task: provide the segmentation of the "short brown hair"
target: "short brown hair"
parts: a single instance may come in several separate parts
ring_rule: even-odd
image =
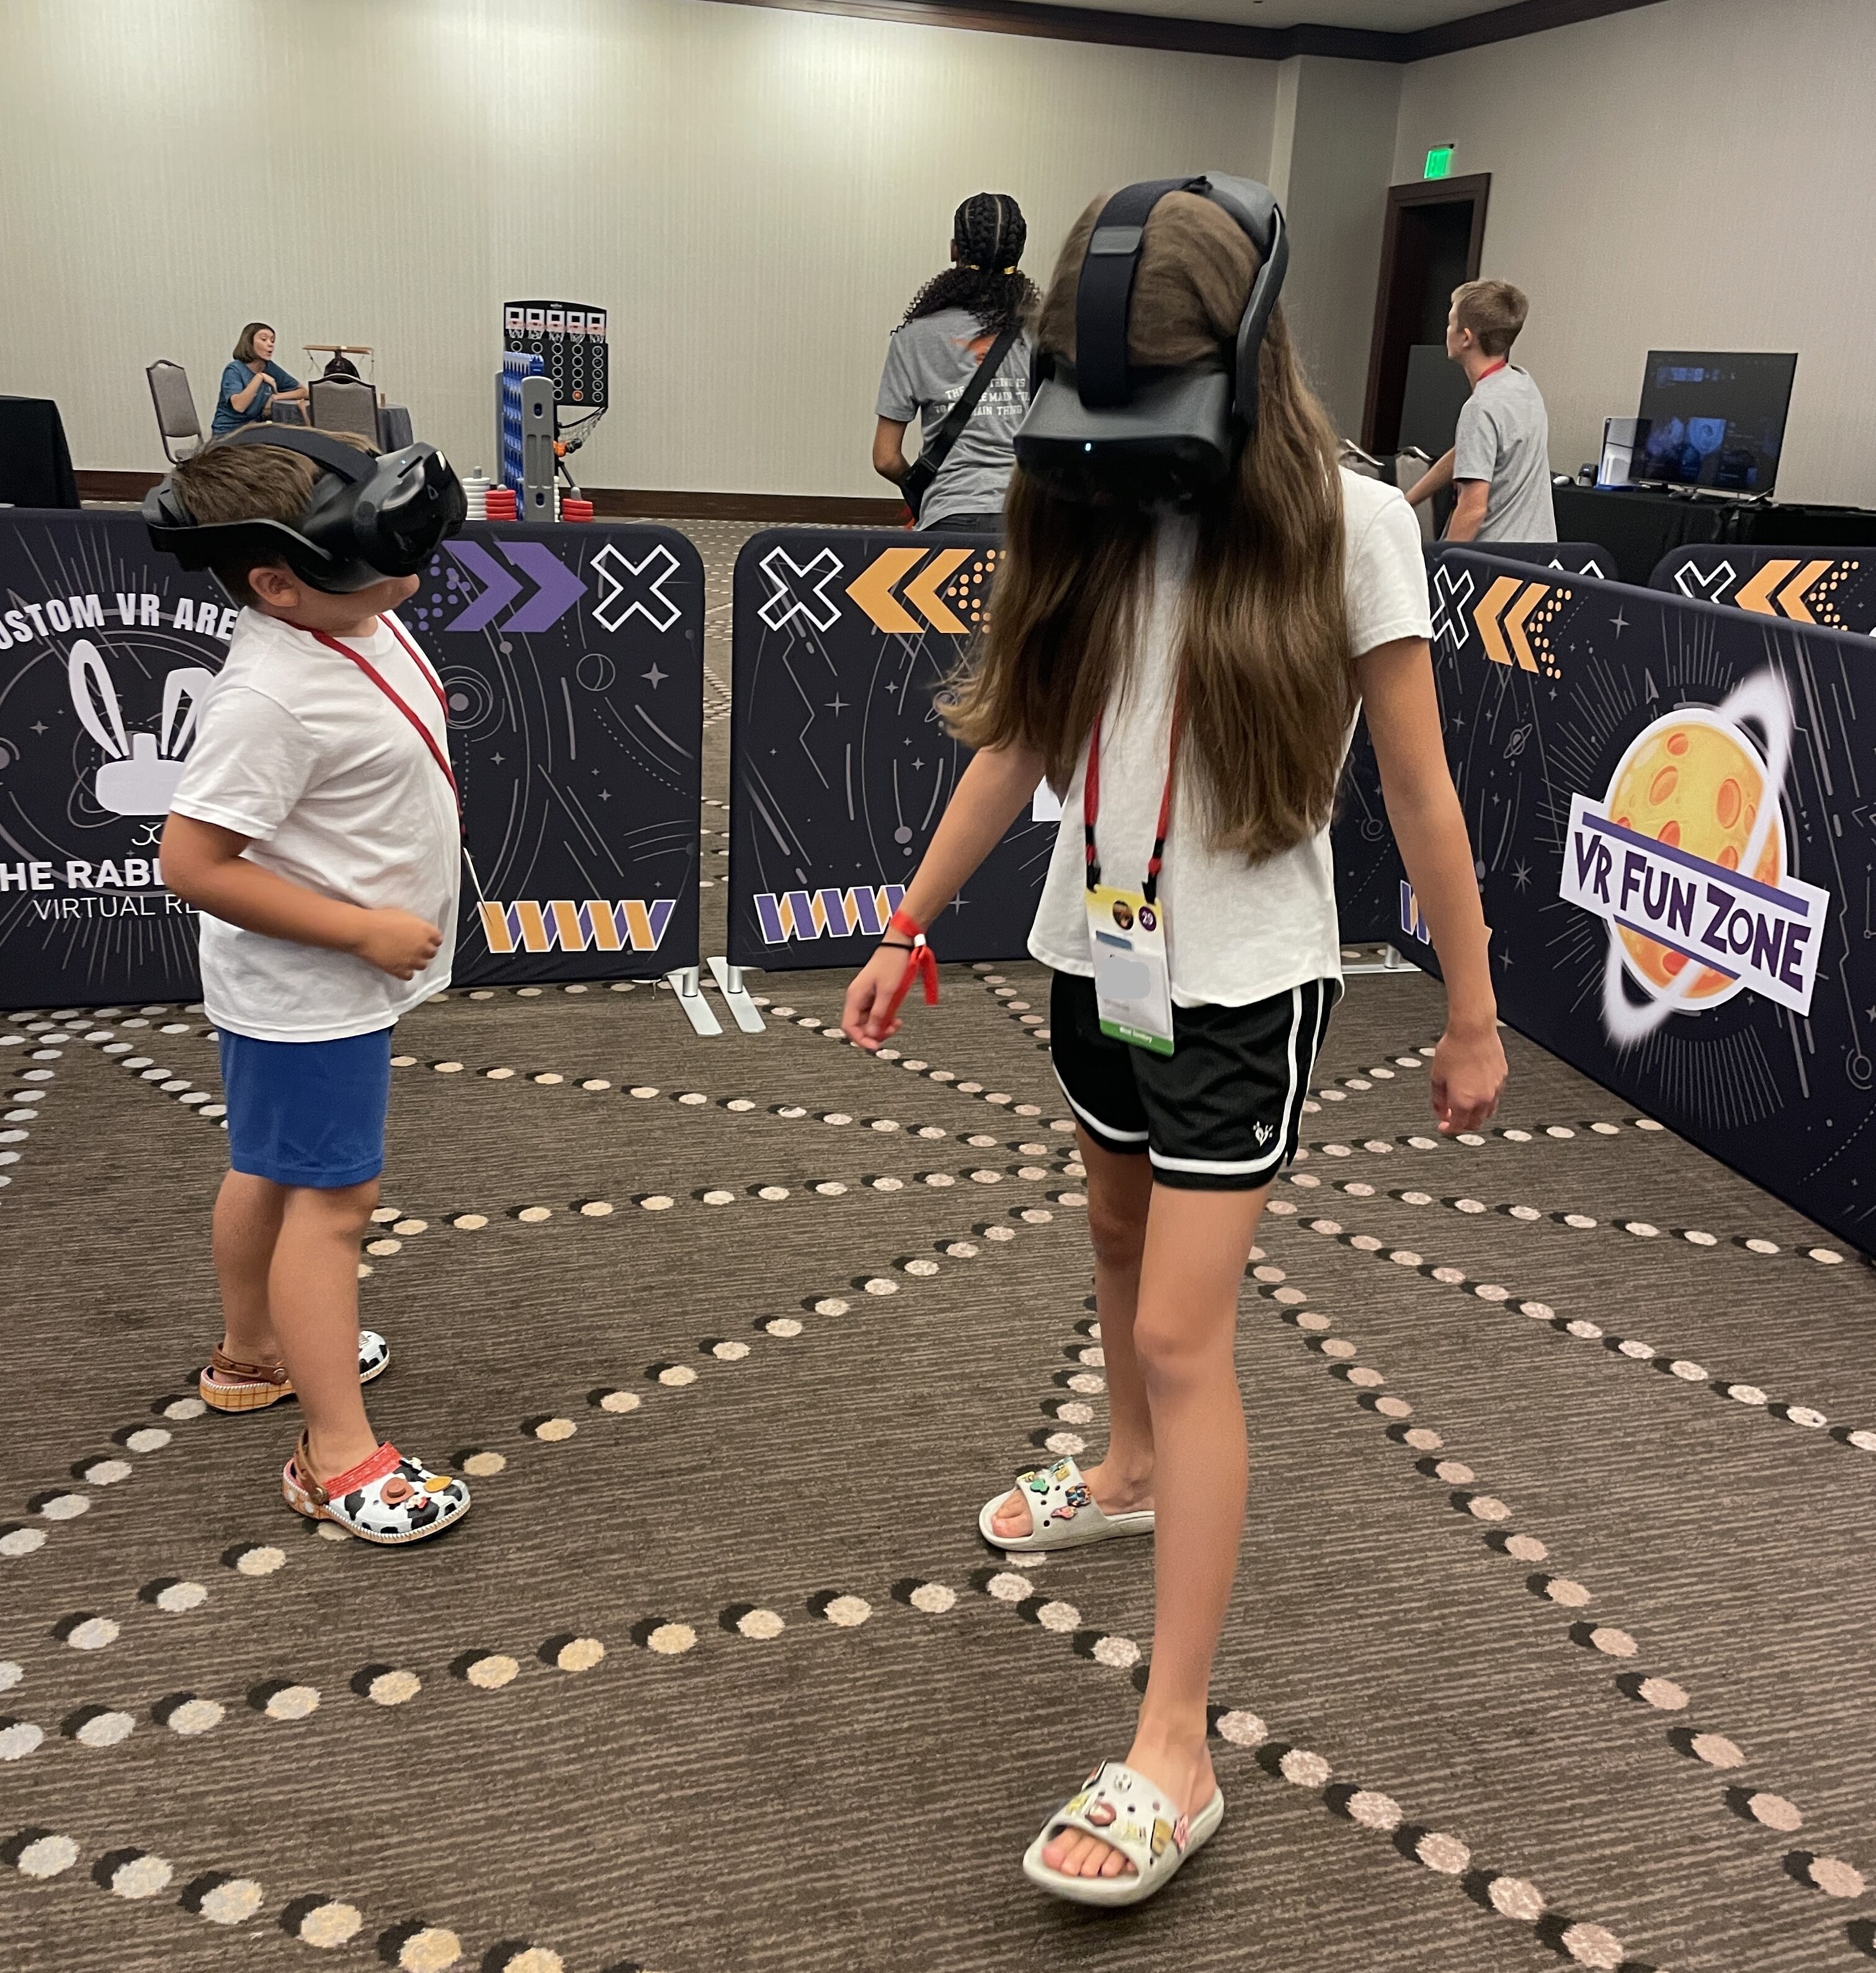
[[[1522,291],[1509,283],[1501,280],[1479,280],[1466,283],[1453,291],[1453,301],[1457,326],[1473,332],[1483,353],[1495,358],[1507,355],[1525,324],[1528,312],[1528,300]]]
[[[310,503],[319,470],[315,462],[302,454],[272,445],[212,443],[175,467],[172,483],[193,519],[204,526],[257,519],[297,525]],[[247,578],[253,567],[272,564],[267,558],[250,556],[213,570],[234,600],[252,606],[257,600]],[[368,454],[374,450],[364,440],[351,434],[325,434]]]
[[[256,360],[257,354],[253,340],[257,333],[263,330],[273,332],[273,325],[257,321],[247,323],[241,331],[232,352],[234,359],[243,362],[251,362]]]

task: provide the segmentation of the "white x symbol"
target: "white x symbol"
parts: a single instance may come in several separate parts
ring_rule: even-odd
[[[1434,572],[1433,630],[1436,641],[1449,634],[1456,647],[1463,648],[1469,638],[1469,626],[1464,610],[1475,591],[1471,571],[1462,569],[1456,574],[1443,561],[1436,566]]]
[[[630,562],[614,543],[609,542],[593,557],[590,566],[606,587],[593,609],[594,617],[609,631],[616,631],[635,613],[643,615],[659,633],[668,631],[681,616],[681,607],[664,591],[663,584],[680,568],[678,560],[663,542],[655,543],[638,564]]]
[[[778,630],[798,614],[806,617],[815,629],[825,632],[839,619],[839,604],[825,594],[826,585],[842,573],[842,564],[829,548],[824,548],[806,566],[797,565],[783,548],[777,546],[763,558],[760,567],[774,586],[770,597],[760,607],[759,614],[770,629]]]

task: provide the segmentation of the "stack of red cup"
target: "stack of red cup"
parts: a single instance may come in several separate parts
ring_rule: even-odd
[[[561,519],[565,522],[591,522],[594,517],[593,505],[590,499],[564,496],[561,503]]]
[[[489,521],[513,522],[518,518],[516,494],[512,488],[503,484],[490,487],[486,496],[486,515]]]

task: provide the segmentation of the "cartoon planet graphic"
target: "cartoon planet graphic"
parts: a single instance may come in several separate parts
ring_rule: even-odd
[[[1610,783],[1606,811],[1619,826],[1654,839],[1727,871],[1740,870],[1765,795],[1766,766],[1735,726],[1693,708],[1685,708],[1644,728],[1625,754]],[[1639,977],[1660,990],[1674,984],[1691,962],[1684,954],[1623,927],[1617,928],[1629,963]],[[1776,887],[1786,869],[1782,818],[1774,811],[1750,875],[1763,883]],[[1717,971],[1700,967],[1696,977],[1681,988],[1685,1001],[1697,1001],[1731,991],[1737,983]]]

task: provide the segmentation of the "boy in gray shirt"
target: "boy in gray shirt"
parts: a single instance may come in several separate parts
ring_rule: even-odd
[[[1538,388],[1528,373],[1508,365],[1508,352],[1525,321],[1528,305],[1524,293],[1508,283],[1479,280],[1455,290],[1445,336],[1447,355],[1465,370],[1472,393],[1459,417],[1455,445],[1407,493],[1416,506],[1451,484],[1457,486],[1457,499],[1445,535],[1448,541],[1545,542],[1557,539],[1551,491],[1547,412]]]

